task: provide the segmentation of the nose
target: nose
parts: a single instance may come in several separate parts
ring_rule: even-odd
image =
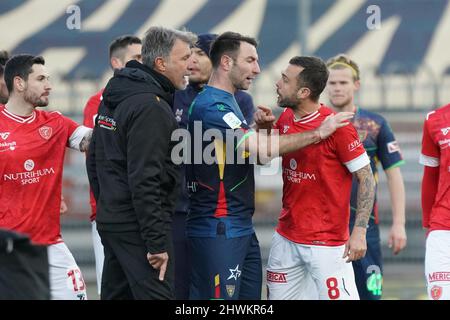
[[[280,84],[281,79],[280,79],[275,83],[277,84],[275,84],[277,89],[281,88],[280,87],[279,82]]]
[[[258,62],[255,61],[255,64],[253,72],[255,74],[259,74],[261,72],[260,67],[258,63]]]
[[[197,58],[196,58],[192,56],[188,59],[188,63],[187,65],[188,69],[192,69],[197,63],[198,65],[198,61]]]

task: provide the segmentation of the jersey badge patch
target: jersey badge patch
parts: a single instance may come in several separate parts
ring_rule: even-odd
[[[442,287],[436,285],[432,287],[430,291],[431,295],[431,296],[433,299],[434,300],[439,300],[441,298],[442,294]]]
[[[223,119],[228,126],[232,129],[236,129],[240,127],[242,123],[239,119],[233,112],[229,112],[223,116]]]
[[[401,152],[400,151],[400,149],[398,144],[397,141],[393,141],[388,143],[387,144],[387,148],[389,153]]]

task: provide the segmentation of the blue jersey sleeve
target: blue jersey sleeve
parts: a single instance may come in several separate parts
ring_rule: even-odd
[[[222,103],[216,103],[208,108],[206,113],[203,118],[203,129],[205,130],[211,130],[205,136],[206,140],[212,138],[224,141],[228,146],[232,145],[233,149],[237,149],[248,137],[255,132],[244,122],[242,115],[235,111],[232,107]],[[221,136],[217,136],[218,132],[213,131],[211,129],[219,130]]]
[[[236,102],[237,102],[242,113],[248,125],[251,125],[253,122],[253,117],[255,110],[255,109],[252,97],[248,93],[241,91],[237,91],[235,95]]]
[[[249,128],[249,125],[244,122],[244,120],[240,114],[236,113],[232,107],[226,104],[222,103],[216,103],[208,108],[205,115],[203,117],[203,125],[205,130],[212,129],[218,129],[224,134],[240,129],[246,132]]]
[[[377,155],[381,163],[384,170],[386,170],[403,164],[404,162],[400,150],[398,143],[395,138],[392,130],[389,125],[385,119],[383,119],[378,137],[377,145],[378,143]]]

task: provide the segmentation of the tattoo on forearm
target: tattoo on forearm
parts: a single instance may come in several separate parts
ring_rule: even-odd
[[[86,134],[81,141],[79,145],[79,148],[81,152],[87,152],[92,138],[92,130],[89,130]]]
[[[355,220],[355,226],[362,227],[366,227],[368,223],[373,207],[374,200],[375,194],[375,183],[373,175],[369,165],[357,171],[356,174],[359,184],[358,183],[357,204],[357,208]]]

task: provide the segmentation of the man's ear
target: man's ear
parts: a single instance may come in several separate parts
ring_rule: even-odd
[[[309,88],[305,87],[301,87],[297,92],[297,98],[300,99],[304,100],[308,98],[311,94],[311,90]]]
[[[26,83],[21,77],[17,76],[13,79],[14,88],[18,90],[19,92],[23,92],[26,88]]]
[[[355,82],[354,80],[355,89],[357,92],[360,88],[360,80],[356,80]]]
[[[160,72],[162,73],[166,71],[166,67],[164,59],[161,57],[157,57],[155,60],[155,69]]]
[[[233,57],[231,57],[227,55],[222,55],[220,65],[221,63],[222,68],[226,71],[232,70],[231,69],[232,67],[234,62],[232,58]]]
[[[120,69],[124,67],[124,66],[120,59],[116,57],[111,57],[110,62],[112,68],[115,69]]]

